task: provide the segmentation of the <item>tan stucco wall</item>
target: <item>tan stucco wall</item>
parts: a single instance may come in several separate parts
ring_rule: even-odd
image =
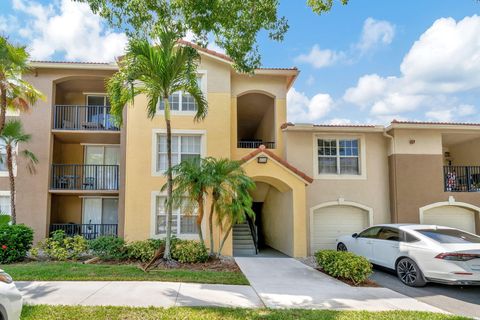
[[[390,223],[389,182],[388,178],[387,143],[386,138],[380,133],[365,133],[366,155],[366,179],[330,179],[326,180],[322,179],[314,179],[314,182],[307,187],[307,210],[306,215],[309,215],[310,209],[325,202],[336,201],[340,198],[349,201],[364,205],[373,209],[373,224]],[[290,163],[310,176],[314,178],[314,155],[317,151],[314,138],[314,133],[310,132],[301,132],[285,131],[286,151],[286,160]],[[336,135],[343,136],[344,133],[338,132],[328,134],[332,137]],[[306,234],[309,235],[309,228]]]
[[[52,223],[82,223],[82,200],[79,196],[73,195],[69,196],[65,195],[60,196],[56,195],[52,197],[52,204],[51,219]]]
[[[267,245],[290,256],[294,256],[293,247],[293,206],[292,191],[290,190],[283,192],[278,191],[276,188],[272,187],[268,189],[268,193],[264,201],[262,209],[262,229],[265,241]]]
[[[53,162],[57,164],[83,164],[84,160],[84,149],[83,145],[76,143],[62,143],[56,140],[54,146],[53,158]]]
[[[452,160],[452,165],[465,166],[480,166],[480,139],[476,139],[463,143],[449,146],[448,150],[450,153]]]
[[[442,154],[442,138],[441,131],[437,130],[394,129],[390,133],[395,137],[394,142],[395,154]]]

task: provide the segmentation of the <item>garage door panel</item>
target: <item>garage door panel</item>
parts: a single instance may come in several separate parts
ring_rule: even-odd
[[[425,224],[430,224],[451,227],[460,229],[468,232],[475,233],[475,212],[466,208],[461,207],[457,206],[443,206],[434,208],[424,211],[422,223]]]
[[[357,207],[337,205],[318,209],[313,212],[311,231],[311,249],[312,253],[322,249],[335,249],[336,238],[345,235],[349,235],[368,227],[368,212]]]

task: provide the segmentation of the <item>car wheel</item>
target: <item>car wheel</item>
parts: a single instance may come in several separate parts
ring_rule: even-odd
[[[422,272],[416,263],[412,259],[408,258],[402,258],[397,264],[396,269],[397,275],[401,282],[409,286],[416,287],[420,287],[425,285],[426,283]]]
[[[343,243],[339,243],[337,246],[337,251],[346,251],[344,252],[348,251],[346,245]]]

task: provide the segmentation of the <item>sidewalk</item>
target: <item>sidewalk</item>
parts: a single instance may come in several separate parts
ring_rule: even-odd
[[[292,258],[281,258],[237,257],[235,260],[265,305],[270,308],[296,308],[319,309],[354,310],[381,311],[394,310],[405,310],[446,313],[444,311],[386,288],[352,287],[342,282],[328,276]]]
[[[250,286],[205,284],[134,281],[105,282],[99,281],[89,281],[23,282],[15,282],[18,288],[24,296],[24,303],[29,304],[72,305],[105,306],[162,307],[185,306],[207,306],[252,308],[264,306],[261,300]]]

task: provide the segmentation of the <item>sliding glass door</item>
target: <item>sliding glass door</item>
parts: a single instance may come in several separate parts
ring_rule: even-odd
[[[119,171],[118,167],[120,160],[119,146],[88,145],[87,145],[85,148],[85,158],[84,163],[87,165],[85,166],[84,183],[85,189],[108,190],[114,190],[118,189],[119,176],[118,178]]]

